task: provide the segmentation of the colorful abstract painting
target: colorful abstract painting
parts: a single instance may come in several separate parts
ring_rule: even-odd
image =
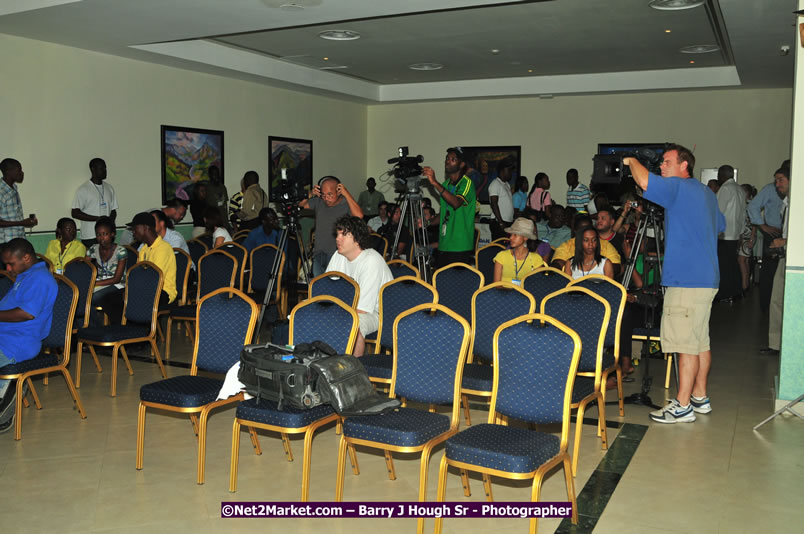
[[[309,140],[270,136],[269,141],[269,197],[271,201],[278,201],[282,191],[291,191],[293,195],[306,197],[312,186],[313,141]],[[287,175],[288,183],[281,187],[281,169],[287,169]]]
[[[218,167],[222,182],[224,178],[224,132],[220,131],[161,125],[162,154],[162,202],[175,197],[190,201],[192,197],[194,184],[208,179],[208,168],[214,165]]]

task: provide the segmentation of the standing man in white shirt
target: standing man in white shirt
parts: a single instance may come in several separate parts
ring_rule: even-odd
[[[81,220],[81,238],[84,245],[88,248],[96,243],[94,223],[102,216],[107,216],[114,221],[116,218],[118,205],[114,188],[109,184],[105,183],[107,176],[107,169],[105,161],[100,158],[94,158],[88,163],[91,174],[90,180],[81,185],[76,192],[73,202],[71,215],[75,219]]]
[[[741,236],[745,221],[746,211],[745,194],[743,190],[734,179],[734,168],[729,165],[723,165],[718,170],[718,179],[719,188],[717,194],[718,208],[724,214],[726,221],[726,230],[718,238],[718,261],[720,273],[719,291],[715,298],[717,300],[731,300],[742,295],[742,281],[737,256]]]
[[[513,160],[509,158],[505,158],[498,163],[497,168],[497,176],[493,182],[489,185],[488,190],[490,205],[495,219],[490,226],[492,236],[492,240],[508,236],[504,229],[512,224],[514,217],[514,211],[512,193],[509,183],[511,179],[515,165]]]

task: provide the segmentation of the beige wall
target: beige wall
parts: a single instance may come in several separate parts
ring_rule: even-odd
[[[109,171],[109,182],[116,188],[120,206],[118,224],[126,222],[137,211],[161,204],[160,124],[223,130],[225,147],[225,181],[230,194],[236,191],[244,172],[252,168],[260,174],[263,187],[267,187],[268,135],[313,139],[314,175],[359,176],[362,183],[366,156],[366,106],[234,80],[0,34],[0,62],[3,72],[0,90],[0,157],[13,157],[21,161],[27,178],[20,188],[24,211],[37,213],[40,223],[36,230],[52,230],[58,218],[69,214],[75,189],[89,177],[88,162],[94,155],[105,158]]]
[[[370,106],[368,113],[368,173],[376,176],[387,169],[386,159],[394,156],[398,146],[409,145],[412,154],[423,154],[426,163],[436,168],[439,180],[443,177],[444,150],[449,146],[522,145],[522,173],[531,179],[537,172],[544,171],[551,177],[551,192],[559,202],[564,203],[566,190],[565,173],[570,166],[578,168],[583,182],[588,184],[598,143],[662,142],[671,140],[695,149],[697,162],[696,177],[700,175],[699,169],[728,163],[738,168],[741,182],[749,182],[759,187],[771,181],[773,172],[789,154],[792,110],[792,91],[782,90],[721,90],[587,96],[564,96],[551,99],[521,98]]]

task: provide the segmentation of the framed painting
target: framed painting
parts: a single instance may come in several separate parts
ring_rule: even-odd
[[[497,166],[503,159],[512,159],[516,163],[510,183],[514,183],[521,173],[521,146],[500,146],[496,147],[461,147],[466,158],[467,168],[466,174],[475,184],[477,202],[489,204],[488,186],[497,178]]]
[[[293,195],[307,197],[312,187],[313,157],[313,144],[312,140],[299,139],[273,136],[269,136],[269,199],[273,202],[278,201],[283,189],[281,182],[282,174],[282,169],[287,169],[286,173],[288,182],[283,188],[287,191],[291,191]]]
[[[208,180],[209,167],[215,166],[219,170],[222,183],[224,179],[224,131],[161,125],[162,172],[162,204],[174,197],[189,201],[193,196],[193,188],[198,182]]]

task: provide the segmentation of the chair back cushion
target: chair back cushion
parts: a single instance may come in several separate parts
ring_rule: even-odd
[[[43,348],[64,348],[66,342],[68,330],[72,331],[73,319],[76,311],[75,296],[79,291],[75,286],[68,283],[65,278],[57,277],[57,296],[54,304],[50,331],[47,336],[42,342]]]
[[[158,301],[162,283],[162,275],[159,270],[141,262],[129,270],[126,285],[126,293],[125,316],[127,324],[151,324],[155,316],[156,305]]]
[[[76,317],[83,317],[85,313],[87,300],[91,287],[93,287],[96,275],[96,271],[91,264],[81,259],[71,261],[64,267],[64,276],[72,282],[78,289],[79,296],[76,311]]]
[[[252,250],[250,262],[250,286],[253,291],[264,291],[267,287],[272,269],[278,250],[274,245],[261,245]],[[281,278],[283,267],[280,267],[277,283],[274,289],[274,293]],[[285,263],[284,253],[282,253],[281,266]]]
[[[218,373],[224,373],[238,361],[244,345],[250,342],[247,337],[252,319],[252,312],[256,310],[242,293],[225,291],[206,297],[200,304],[198,310],[198,346],[196,358],[197,367],[206,371]]]
[[[603,298],[609,303],[610,309],[610,317],[605,339],[605,346],[612,347],[616,345],[618,320],[620,316],[620,308],[624,306],[625,294],[621,285],[615,281],[602,277],[596,277],[592,276],[579,279],[572,282],[572,286],[582,287],[591,290]]]
[[[391,272],[394,279],[404,276],[411,276],[416,277],[417,275],[416,271],[409,266],[404,263],[395,262],[393,263],[389,263],[388,266]]]
[[[496,329],[504,323],[522,315],[533,313],[532,302],[527,296],[515,289],[498,286],[489,289],[484,288],[476,292],[473,298],[473,314],[474,338],[473,353],[477,361],[489,362],[493,361],[493,340]]]
[[[176,287],[179,292],[177,302],[183,302],[187,296],[182,292],[186,290],[185,284],[185,280],[189,273],[188,268],[191,261],[190,257],[180,249],[174,249],[174,252],[176,264]]]
[[[207,249],[204,244],[196,240],[192,240],[187,242],[188,247],[191,258],[193,262],[197,267],[200,259],[207,251]]]
[[[308,343],[318,340],[325,342],[332,347],[340,354],[347,353],[354,321],[352,314],[347,310],[339,306],[329,299],[309,301],[303,302],[296,306],[291,313],[291,325],[290,342],[295,345],[302,343]]]
[[[534,296],[536,307],[538,310],[544,297],[567,286],[570,281],[566,276],[551,270],[540,270],[526,276],[523,281],[523,288]]]
[[[541,313],[553,317],[575,331],[581,339],[581,353],[578,370],[582,372],[594,372],[597,364],[598,350],[603,351],[600,345],[601,333],[605,333],[608,323],[608,303],[580,290],[570,287],[543,300]]]
[[[486,284],[490,284],[494,279],[494,258],[500,251],[505,250],[506,247],[497,243],[491,243],[481,248],[476,251],[476,267],[484,276]]]
[[[427,285],[413,278],[400,278],[387,283],[381,289],[379,298],[380,306],[380,333],[378,337],[380,344],[389,348],[393,346],[393,324],[397,317],[403,312],[423,303],[433,303],[437,301],[437,296],[434,292],[432,286]]]
[[[314,279],[310,286],[310,297],[323,296],[331,296],[339,299],[344,302],[347,306],[355,307],[357,302],[355,286],[346,279],[347,275],[342,273],[333,271]]]
[[[437,272],[434,277],[434,284],[439,296],[439,303],[456,312],[468,322],[471,322],[471,302],[473,293],[483,285],[482,275],[468,266],[462,265],[453,265]]]
[[[214,249],[203,256],[199,262],[198,266],[199,274],[199,299],[218,289],[228,287],[233,287],[237,279],[236,275],[237,269],[237,260],[229,254],[219,249]]]

